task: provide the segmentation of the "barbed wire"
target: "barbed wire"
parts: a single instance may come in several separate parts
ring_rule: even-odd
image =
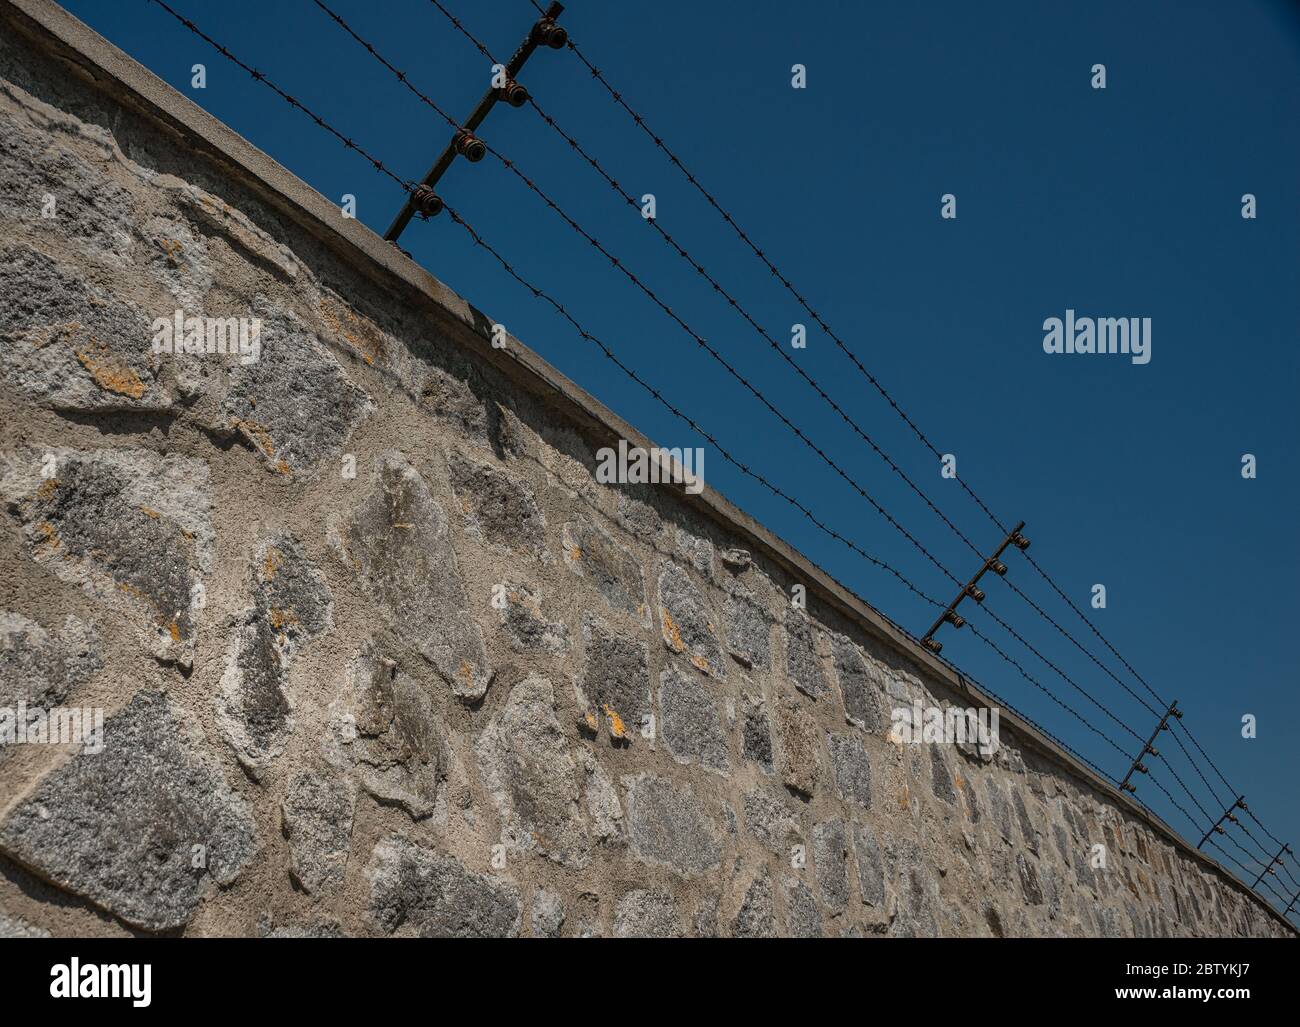
[[[634,109],[569,35],[565,44],[615,102],[667,158],[820,327],[935,457],[942,457],[940,451],[879,380],[867,368],[791,282],[657,132],[653,131],[642,114]],[[1026,561],[1078,618],[1162,708],[1169,705],[1097,627],[1029,552],[1024,552]],[[1006,585],[1150,713],[1158,717],[1162,715],[1119,678],[1014,582],[1006,579]],[[540,107],[535,101],[533,105],[546,123],[556,130],[599,174],[627,200],[626,190]],[[1006,532],[1006,526],[963,478],[957,482],[999,530]],[[491,53],[437,0],[429,0],[488,58]],[[1179,725],[1234,796],[1238,794],[1186,725]],[[925,497],[927,504],[970,548],[979,551],[955,525]],[[1248,808],[1248,816],[1279,846],[1283,844]],[[1188,760],[1218,802],[1218,797],[1188,752]],[[537,0],[529,0],[540,15],[546,13]],[[1288,849],[1293,862],[1300,868],[1300,860]]]
[[[942,603],[922,591],[898,570],[879,558],[873,556],[843,535],[831,528],[814,515],[806,506],[736,458],[709,433],[692,418],[669,402],[659,391],[643,379],[633,370],[621,361],[606,344],[584,328],[567,310],[564,306],[547,293],[531,284],[519,274],[507,260],[484,240],[462,215],[450,206],[445,206],[453,221],[464,229],[475,243],[491,254],[516,281],[533,293],[535,297],[544,299],[576,329],[581,337],[592,342],[599,347],[607,358],[636,383],[646,390],[671,413],[688,425],[691,429],[711,443],[726,460],[747,476],[757,481],[775,495],[792,505],[810,519],[813,524],[829,536],[847,546],[849,549],[879,568],[887,571],[908,588],[914,594],[932,606],[943,607]],[[408,194],[414,192],[415,184],[400,177],[377,158],[349,137],[340,132],[309,108],[278,86],[258,70],[243,62],[230,51],[202,31],[189,19],[179,14],[163,0],[145,0],[156,4],[190,31],[213,47],[223,56],[244,70],[255,80],[262,83],[271,89],[291,106],[300,111],[320,127],[332,135],[348,149],[356,152],[378,172],[384,175],[397,184]],[[1102,738],[1128,759],[1128,754],[1115,742],[1088,721],[1072,707],[1065,703],[1028,673],[1022,666],[988,638],[972,627],[972,632],[992,648],[1007,662],[1018,669],[1024,677],[1074,716]],[[1049,737],[1057,744],[1077,758],[1081,760],[1104,777],[1114,779],[1094,763],[1082,755],[1022,714],[1018,714],[1029,723]],[[1071,684],[1075,684],[1008,625],[994,614],[993,617],[1032,651],[1056,670]],[[404,75],[390,65],[370,46],[353,33],[354,37],[396,74],[400,80],[409,85]],[[1164,786],[1156,782],[1158,786],[1178,809],[1195,825],[1195,820],[1173,797]],[[595,240],[582,231],[577,224],[571,225],[597,247],[619,267],[619,261],[602,248]],[[1226,780],[1189,731],[1188,736],[1211,764],[1226,785]],[[1196,804],[1204,813],[1203,809],[1173,769],[1169,767],[1171,773]],[[802,438],[806,439],[795,426],[769,404],[770,408]],[[881,509],[883,515],[910,539],[910,534]],[[903,628],[890,621],[892,626],[906,636],[915,640],[913,636]],[[654,296],[645,285],[640,287],[658,301],[671,316],[671,310]],[[343,25],[341,20],[323,4],[316,0],[318,5]],[[953,580],[957,580],[930,556],[931,560]],[[1274,838],[1252,813],[1251,816],[1270,837]],[[914,543],[924,554],[929,555],[923,546],[913,539]],[[749,384],[732,369],[732,373],[738,377],[744,384]],[[534,188],[554,208],[554,203]],[[1191,755],[1184,747],[1183,751],[1191,763]],[[437,110],[436,104],[426,98],[427,102]],[[820,450],[809,441],[808,443],[820,454]],[[1104,712],[1113,717],[1105,708],[1097,704]],[[1080,688],[1081,692],[1091,700],[1091,696]],[[1006,706],[1014,711],[1015,707],[1007,702]],[[1124,723],[1118,722],[1127,730],[1132,731]],[[1208,781],[1201,775],[1202,779],[1208,787]],[[690,332],[689,327],[676,319]],[[625,272],[639,284],[639,280]],[[513,166],[502,158],[509,168]],[[870,501],[870,497],[863,492],[864,497]],[[431,0],[436,6],[440,6],[435,0]],[[1200,775],[1199,768],[1195,768]],[[992,692],[988,693],[995,698]],[[567,216],[560,213],[568,220]]]

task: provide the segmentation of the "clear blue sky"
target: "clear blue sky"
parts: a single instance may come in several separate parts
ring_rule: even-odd
[[[1300,269],[1300,14],[1287,2],[865,3],[854,2],[574,3],[562,16],[575,40],[735,215],[1006,522],[1025,519],[1036,557],[1164,698],[1179,698],[1188,724],[1271,831],[1300,849],[1296,754],[1298,559],[1296,294]],[[440,190],[487,238],[723,442],[839,530],[945,600],[954,590],[909,544],[492,158],[452,168]],[[776,339],[788,339],[792,322],[809,323],[809,345],[796,358],[981,546],[996,544],[995,529],[784,291],[566,52],[539,51],[521,76],[541,102],[635,194],[655,193],[660,222],[732,290]],[[626,261],[963,579],[972,555],[726,305],[530,111],[498,107],[482,132]],[[449,131],[308,0],[174,0],[172,5],[407,177],[420,177]],[[144,0],[65,0],[67,8],[332,199],[355,193],[362,221],[382,233],[403,199],[398,188]],[[698,441],[444,219],[411,225],[402,242],[425,267],[658,442],[686,446]],[[426,0],[329,0],[355,27],[455,117],[465,117],[486,86],[487,64]],[[711,453],[705,475],[714,487],[918,636],[934,612]],[[969,633],[943,629],[946,657],[1118,776],[1124,759],[1041,695]],[[1154,357],[1145,367],[1118,356],[1046,356],[1041,322],[1069,308],[1085,315],[1151,317]],[[988,603],[1144,737],[1153,719],[997,581]],[[527,0],[445,1],[504,60],[536,15]],[[987,619],[974,617],[1009,653],[1133,751],[1138,746]],[[1015,554],[1014,579],[1100,656],[1100,644]],[[1140,795],[1194,843],[1201,833],[1141,778]],[[1161,748],[1209,812],[1220,809],[1168,739]],[[1204,828],[1203,818],[1162,767],[1156,772]],[[189,89],[193,63],[208,65],[208,89]],[[1107,585],[1108,609],[1087,607],[1093,583]],[[939,218],[941,194],[957,195],[957,220]],[[1258,479],[1241,479],[1241,454],[1257,455]],[[808,89],[790,88],[793,63],[807,65]],[[1239,216],[1245,192],[1258,196],[1258,219]],[[1093,64],[1106,64],[1107,89],[1089,87]],[[1241,739],[1241,716],[1257,716],[1258,738]]]

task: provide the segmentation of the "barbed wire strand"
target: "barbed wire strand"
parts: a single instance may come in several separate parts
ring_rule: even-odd
[[[940,452],[919,426],[906,412],[879,380],[867,369],[853,352],[831,328],[792,283],[789,278],[782,273],[762,249],[757,246],[741,226],[703,184],[685,165],[663,138],[652,130],[642,115],[633,109],[595,65],[582,52],[570,35],[566,43],[568,48],[582,63],[594,79],[604,88],[619,107],[624,109],[632,120],[667,157],[668,161],[680,171],[688,181],[703,197],[737,235],[763,263],[772,274],[810,315],[816,323],[852,362],[878,392],[883,397],[923,444],[937,458],[941,458]],[[1023,552],[1024,558],[1038,574],[1067,605],[1097,638],[1127,670],[1160,705],[1167,708],[1167,702],[1126,658],[1088,617],[1070,597],[1030,553]],[[1055,628],[1089,659],[1099,667],[1129,694],[1144,706],[1153,716],[1162,716],[1161,712],[1147,703],[1107,667],[1079,642],[1051,616],[1042,608],[1013,581],[1004,582],[1046,621]],[[534,101],[533,106],[546,123],[554,129],[568,141],[570,146],[578,152],[600,174],[627,199],[627,195],[611,175],[579,146],[576,140],[563,131],[553,118]],[[958,478],[958,484],[983,511],[997,528],[1006,533],[1006,527],[984,501],[962,478]],[[480,52],[491,60],[490,51],[478,40],[437,0],[429,1],[444,14],[461,33],[465,35]],[[1232,790],[1225,777],[1193,735],[1190,728],[1185,727],[1181,728],[1195,744],[1197,748],[1222,781]],[[978,552],[967,537],[927,499],[927,503],[962,540],[968,546]],[[1265,833],[1279,845],[1283,842],[1273,835],[1256,816],[1248,810],[1248,814]],[[546,11],[535,0],[531,2],[541,15]],[[1188,760],[1200,775],[1200,769],[1191,758],[1191,754],[1187,754]],[[1294,853],[1287,853],[1300,868],[1300,859],[1296,858]],[[1212,794],[1218,798],[1213,789],[1209,789]],[[690,257],[682,251],[682,256]],[[914,491],[919,491],[914,485]],[[1206,787],[1210,784],[1206,780]]]
[[[476,244],[488,250],[517,281],[537,297],[545,299],[578,330],[580,336],[598,345],[602,352],[636,383],[647,389],[654,398],[665,405],[667,409],[717,448],[720,453],[743,473],[755,479],[779,497],[789,502],[802,512],[821,530],[876,566],[889,572],[919,597],[934,607],[942,607],[941,603],[920,590],[895,568],[867,553],[850,540],[823,523],[803,505],[731,455],[716,439],[691,418],[671,404],[652,386],[619,360],[603,342],[587,331],[569,314],[562,304],[522,278],[504,258],[488,244],[457,211],[449,206],[445,208],[454,221],[468,232]],[[355,151],[377,170],[410,194],[415,190],[414,183],[403,179],[349,137],[340,132],[290,94],[281,89],[261,72],[246,64],[200,29],[189,19],[179,14],[163,0],[146,0],[156,4],[198,37],[204,40],[222,55],[245,71],[255,80],[263,83],[289,104],[300,111],[340,141],[347,149]],[[1029,675],[1018,663],[981,633],[973,632],[993,648],[1006,661],[1019,669],[1023,676],[1092,730],[1096,732],[1123,755],[1128,756],[1121,747]],[[1111,777],[1095,764],[1049,733],[1044,731],[1055,742],[1104,776]],[[909,633],[899,625],[892,626],[911,638]],[[1186,816],[1186,811],[1160,786]],[[404,82],[404,76],[389,66]],[[1040,730],[1044,730],[1038,725],[1033,725]],[[1007,708],[1015,709],[1010,703]]]
[[[725,288],[654,218],[644,219],[677,254],[684,260],[767,342],[769,346],[887,465],[981,562],[986,558],[978,546],[939,508],[931,498],[826,391],[823,386],[804,370],[729,291]],[[1004,579],[1004,583],[1022,600],[1153,716],[1160,717],[1163,713],[1153,707],[1118,677],[1014,582]],[[640,209],[637,201],[615,177],[571,135],[530,94],[529,103],[547,125],[551,128],[584,160],[595,170],[621,199],[634,210]],[[490,50],[453,14],[438,0],[429,1],[476,50],[496,66],[497,60]]]

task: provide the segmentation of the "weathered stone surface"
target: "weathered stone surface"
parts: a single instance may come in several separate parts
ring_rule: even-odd
[[[162,184],[177,211],[185,220],[195,224],[206,236],[218,235],[235,250],[283,279],[292,280],[297,277],[299,264],[289,248],[276,240],[260,228],[245,214],[220,198],[191,183],[185,182],[167,182]]]
[[[696,909],[692,922],[693,936],[701,938],[715,938],[719,936],[719,919],[721,911],[721,894],[715,891],[705,896],[700,902]]]
[[[627,829],[632,852],[646,862],[666,865],[685,875],[699,874],[719,867],[721,857],[721,841],[718,828],[698,797],[687,787],[648,773],[622,778],[627,794]]]
[[[0,913],[0,939],[24,939],[51,938],[50,932],[35,926],[26,921],[19,918]]]
[[[229,645],[218,697],[218,720],[224,735],[243,765],[255,773],[283,753],[294,727],[291,702],[284,685],[284,659],[276,642],[276,635],[268,620],[250,608],[240,617]]]
[[[831,765],[839,795],[846,801],[854,803],[864,809],[870,809],[872,800],[871,777],[869,758],[860,738],[855,735],[840,735],[830,734],[828,738]]]
[[[560,938],[566,917],[562,898],[557,893],[539,887],[534,893],[531,913],[532,933],[534,937],[545,938]]]
[[[1014,806],[1023,839],[1026,845],[1036,856],[1039,852],[1039,835],[1030,816],[1020,787],[1013,784],[1011,788],[1012,801]]]
[[[712,577],[712,568],[713,546],[709,540],[678,524],[675,533],[675,549],[699,573],[707,578]]]
[[[207,750],[197,725],[158,692],[139,691],[125,708],[106,720],[103,752],[81,752],[49,773],[0,823],[0,850],[48,879],[137,927],[155,931],[183,926],[193,915],[203,894],[205,876],[224,886],[232,883],[252,856],[256,846],[253,820],[244,802],[231,790]],[[194,868],[195,853],[202,852],[204,868]]]
[[[889,713],[880,682],[881,678],[878,670],[859,647],[843,636],[832,635],[833,661],[848,721],[872,733],[887,734],[891,723]]]
[[[30,708],[46,709],[62,704],[77,687],[92,677],[102,666],[98,637],[93,627],[71,615],[65,617],[61,630],[49,630],[19,613],[0,610],[0,708],[14,708],[21,700]]]
[[[568,627],[565,623],[546,620],[542,612],[540,598],[536,592],[521,584],[507,584],[505,594],[506,603],[503,609],[497,611],[505,632],[515,650],[521,652],[544,652],[560,655],[568,651],[570,644]]]
[[[768,938],[776,936],[773,889],[770,873],[765,869],[748,886],[740,907],[732,924],[732,935],[738,938]]]
[[[821,937],[823,932],[822,918],[815,899],[810,889],[799,879],[787,876],[782,882],[787,911],[788,936],[799,938],[812,938]]]
[[[978,824],[982,818],[981,807],[974,784],[970,777],[961,777],[962,791],[966,799],[970,819],[972,824]]]
[[[860,890],[863,903],[875,907],[882,907],[885,895],[883,858],[875,833],[869,824],[855,821],[853,825],[853,838]]]
[[[937,911],[939,907],[938,890],[920,848],[913,839],[905,838],[896,846],[895,871],[896,911],[888,933],[894,937],[936,937],[939,933]]]
[[[1012,828],[1010,808],[1005,792],[1001,784],[993,778],[988,778],[985,783],[993,820],[997,827],[1003,839],[1009,842],[1012,840]]]
[[[840,913],[847,907],[849,892],[848,859],[849,838],[847,826],[841,818],[836,818],[817,825],[813,828],[813,851],[820,896],[827,909],[833,913]]]
[[[820,731],[813,717],[798,701],[783,697],[777,704],[777,718],[781,736],[783,755],[783,780],[787,787],[804,796],[813,796],[821,777],[820,770],[819,743]]]
[[[727,568],[734,573],[739,573],[749,568],[752,563],[752,554],[747,550],[733,547],[720,550],[719,557]]]
[[[222,731],[243,765],[254,773],[282,753],[293,729],[292,704],[285,684],[290,660],[309,642],[327,630],[331,623],[332,597],[321,572],[307,559],[297,538],[283,531],[260,542],[254,554],[251,573],[253,605],[239,615],[227,650],[226,667],[221,680],[218,708]]]
[[[381,801],[397,804],[415,818],[427,817],[435,809],[447,760],[442,726],[425,688],[394,661],[374,639],[368,640],[346,670],[342,696],[331,708],[331,736],[327,741],[326,754],[338,767],[354,767],[363,787]]]
[[[1026,858],[1023,853],[1016,853],[1016,863],[1021,883],[1026,901],[1034,905],[1043,904],[1044,898],[1042,889],[1034,862]]]
[[[301,772],[292,778],[281,806],[282,827],[290,849],[290,873],[296,883],[307,892],[315,894],[338,885],[343,881],[350,852],[355,795],[347,783],[339,779],[310,772]]]
[[[328,630],[332,623],[332,596],[322,573],[306,556],[301,542],[289,532],[278,532],[259,543],[253,559],[254,604],[259,614],[267,620],[276,637],[276,643],[283,657],[292,656],[306,644]]]
[[[930,751],[931,775],[932,792],[936,797],[949,804],[955,805],[957,797],[952,778],[943,751],[944,747],[943,743],[930,743],[927,747]]]
[[[695,585],[686,571],[674,564],[667,563],[661,568],[658,584],[662,636],[667,647],[673,652],[685,655],[697,669],[713,677],[725,678],[726,674],[721,645],[711,614],[703,594]]]
[[[446,515],[415,468],[394,450],[378,459],[375,485],[346,522],[335,527],[337,543],[365,586],[382,606],[394,631],[407,643],[417,648],[460,698],[474,701],[485,694],[492,676],[479,627],[470,614],[455,552],[451,544]]]
[[[659,698],[662,733],[667,749],[674,758],[683,763],[698,763],[709,769],[724,772],[730,768],[729,746],[722,726],[717,704],[699,679],[686,676],[672,667],[661,672]]]
[[[0,133],[7,143],[0,153],[0,218],[39,233],[59,232],[81,250],[114,263],[123,264],[134,246],[132,228],[137,216],[133,195],[106,173],[111,162],[119,158],[108,130],[80,122],[15,89],[5,91],[22,109],[0,116]],[[46,218],[43,212],[46,195],[55,197],[54,217]],[[93,160],[85,160],[77,153],[93,150]],[[14,295],[5,289],[0,294]]]
[[[175,455],[160,457],[144,450],[99,450],[89,452],[55,449],[11,460],[0,481],[0,491],[21,520],[30,553],[63,580],[80,585],[101,600],[126,595],[128,605],[146,613],[151,650],[154,656],[189,666],[193,659],[201,576],[211,565],[212,533],[207,464]]]
[[[195,232],[182,220],[161,215],[152,215],[139,227],[143,242],[141,256],[151,275],[164,284],[182,310],[195,312],[204,310],[206,297],[213,284],[214,269],[205,238]]]
[[[566,565],[575,573],[589,580],[610,607],[644,620],[647,616],[644,579],[641,568],[634,556],[598,527],[581,521],[564,524],[563,537]]]
[[[371,889],[369,916],[384,933],[407,937],[516,937],[521,929],[522,905],[517,888],[509,882],[470,871],[458,859],[420,846],[402,836],[392,835],[381,840],[375,847],[366,873]]]
[[[742,695],[742,755],[744,759],[755,762],[768,774],[773,773],[774,767],[771,728],[766,708],[761,696],[755,697],[746,693]]]
[[[531,488],[527,482],[500,469],[474,460],[458,450],[448,452],[448,465],[451,484],[465,516],[466,530],[488,542],[503,545],[513,550],[539,556],[545,551],[545,520]]]
[[[354,430],[375,408],[369,397],[349,379],[335,358],[296,318],[276,312],[263,314],[260,359],[250,362],[237,361],[230,366],[228,386],[222,404],[223,427],[239,432],[253,447],[268,468],[276,473],[295,476],[316,473],[325,459],[337,457]]]
[[[801,841],[801,827],[798,812],[790,808],[782,798],[764,789],[754,789],[744,796],[744,820],[750,832],[761,842],[775,853],[782,856],[789,856],[792,847]]]
[[[348,937],[338,923],[330,920],[319,920],[301,924],[289,924],[276,927],[269,927],[263,937],[274,939],[335,939]]]
[[[815,647],[812,624],[807,616],[795,610],[787,610],[785,618],[785,658],[787,675],[798,689],[814,699],[818,699],[829,690]]]
[[[630,731],[638,727],[651,712],[650,682],[647,647],[641,642],[618,635],[605,623],[593,617],[584,619],[585,664],[581,686],[583,700],[598,714],[608,708],[616,713]]]
[[[480,776],[502,817],[502,840],[514,851],[536,851],[554,861],[578,869],[588,864],[588,837],[580,808],[577,769],[555,714],[555,696],[549,680],[531,674],[513,688],[503,707],[483,730],[475,747]]]
[[[445,421],[471,440],[490,446],[496,442],[497,408],[490,390],[483,381],[481,374],[466,362],[453,357],[448,368],[431,366],[422,391],[426,407],[438,418]]]
[[[17,391],[57,410],[107,413],[117,411],[166,411],[174,402],[162,379],[161,358],[152,352],[152,318],[142,310],[108,296],[85,282],[85,276],[28,246],[0,247],[0,294],[7,300],[0,308],[0,379]]]
[[[669,938],[681,936],[682,932],[675,901],[670,893],[657,889],[635,889],[622,896],[615,909],[613,930],[615,937]]]
[[[599,842],[621,842],[624,837],[622,808],[614,785],[591,752],[583,752],[582,760],[587,779],[584,788],[584,799],[593,837]]]
[[[738,662],[749,668],[766,669],[769,665],[771,619],[765,610],[748,597],[732,594],[726,600],[725,613],[727,628],[728,649]]]

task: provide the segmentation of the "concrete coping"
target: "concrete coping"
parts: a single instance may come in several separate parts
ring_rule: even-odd
[[[475,357],[499,369],[514,383],[551,403],[592,435],[652,450],[654,443],[517,339],[504,349],[491,346],[491,320],[397,248],[354,219],[343,218],[335,204],[51,0],[0,0],[0,16],[44,48],[74,62],[92,78],[97,88],[176,133],[268,203],[366,276],[391,288],[396,282],[422,295],[438,309],[456,341]],[[922,647],[914,637],[706,484],[698,495],[676,488],[680,499],[758,550],[834,609],[955,692],[977,705],[1002,707],[1002,718],[1029,749],[1051,761],[1166,838],[1178,850],[1241,889],[1296,935],[1300,933],[1294,925],[1214,858],[1192,846],[1160,818],[1064,749],[1021,715],[1003,707],[954,666]]]

